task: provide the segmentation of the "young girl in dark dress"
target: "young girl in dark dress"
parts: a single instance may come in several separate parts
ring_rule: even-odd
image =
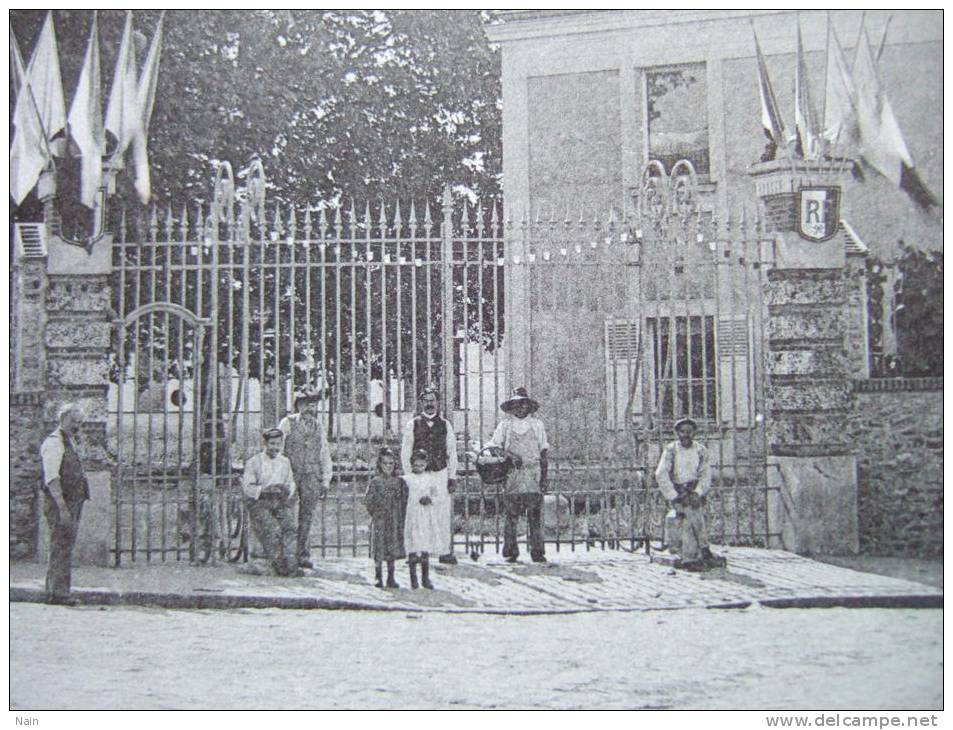
[[[407,487],[396,473],[397,460],[393,451],[385,447],[380,450],[377,459],[377,472],[370,482],[364,500],[366,508],[372,519],[372,556],[375,563],[375,586],[381,588],[385,587],[382,578],[382,562],[387,561],[387,588],[399,588],[394,576],[395,560],[405,557],[404,538],[404,527],[407,496]]]

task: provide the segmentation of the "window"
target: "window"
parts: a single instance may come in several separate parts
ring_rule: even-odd
[[[688,159],[694,166],[697,174],[707,176],[710,170],[709,155],[707,86],[706,67],[703,63],[647,69],[644,74],[644,86],[647,160],[660,160],[669,174],[677,160]]]
[[[670,316],[663,314],[645,318],[642,328],[637,321],[609,318],[606,322],[606,373],[607,429],[622,430],[635,423],[666,428],[679,418],[690,416],[700,422],[715,425],[745,428],[751,425],[751,393],[753,381],[750,325],[747,315],[724,314],[719,316],[688,311],[685,315]]]

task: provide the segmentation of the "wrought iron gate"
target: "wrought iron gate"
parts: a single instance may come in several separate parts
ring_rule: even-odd
[[[651,470],[676,415],[696,416],[718,463],[711,507],[715,540],[762,544],[768,541],[762,396],[761,248],[756,228],[719,223],[696,209],[689,170],[671,179],[648,170],[638,196],[603,219],[515,220],[497,202],[453,204],[448,187],[438,205],[409,202],[343,208],[319,205],[265,215],[263,170],[255,168],[237,202],[230,167],[220,165],[211,206],[152,213],[134,227],[123,218],[114,240],[115,358],[110,396],[110,444],[116,455],[114,560],[237,560],[249,553],[240,482],[243,461],[261,448],[260,433],[291,410],[294,392],[305,386],[327,389],[323,410],[335,466],[331,489],[315,515],[311,547],[320,555],[367,554],[370,534],[362,497],[380,445],[396,446],[422,386],[436,384],[455,429],[462,472],[455,500],[455,542],[468,551],[500,547],[501,526],[498,495],[480,483],[471,459],[493,432],[508,387],[524,384],[542,401],[551,443],[552,491],[546,507],[547,539],[558,547],[626,546],[659,537],[663,508],[652,486]]]

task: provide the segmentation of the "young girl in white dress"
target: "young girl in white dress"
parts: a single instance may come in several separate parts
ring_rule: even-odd
[[[412,473],[402,476],[408,490],[404,534],[404,541],[409,561],[411,588],[418,588],[417,564],[421,564],[421,578],[420,583],[424,588],[434,589],[429,577],[429,558],[432,553],[439,554],[446,540],[441,534],[439,517],[436,513],[434,502],[442,483],[440,473],[425,472],[428,460],[426,452],[417,450],[411,456]]]

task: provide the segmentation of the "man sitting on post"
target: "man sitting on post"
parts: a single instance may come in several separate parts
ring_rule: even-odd
[[[296,489],[290,461],[281,453],[283,434],[279,428],[271,428],[262,433],[265,444],[264,450],[246,461],[243,479],[243,490],[253,530],[276,574],[283,576],[300,576],[304,573],[297,566],[296,548],[297,528],[294,517],[294,497]]]
[[[659,488],[672,507],[672,511],[666,516],[665,527],[666,541],[670,550],[679,556],[676,566],[691,570],[700,570],[725,564],[724,560],[713,555],[709,548],[706,518],[706,495],[711,486],[711,468],[706,447],[693,439],[698,425],[692,418],[682,418],[675,423],[674,430],[679,439],[666,445],[654,474]]]

